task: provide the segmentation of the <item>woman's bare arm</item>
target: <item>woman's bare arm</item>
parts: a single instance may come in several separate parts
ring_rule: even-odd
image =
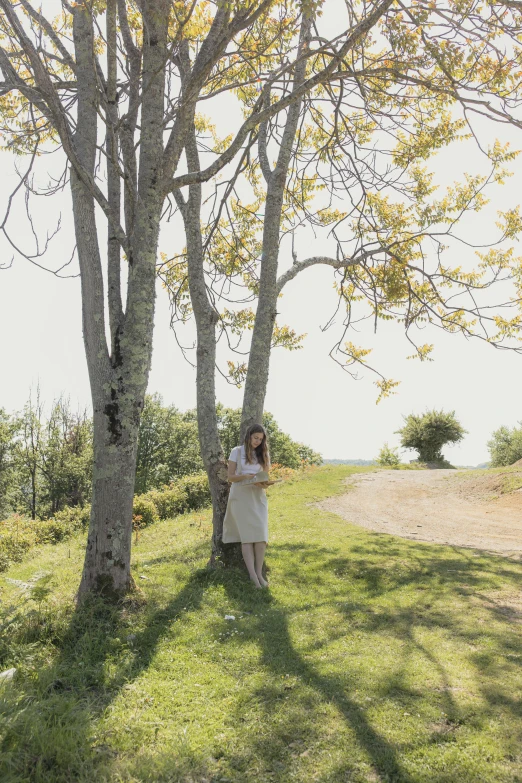
[[[243,474],[237,475],[235,474],[237,463],[234,461],[228,460],[228,479],[229,483],[240,482],[252,477],[248,474]]]

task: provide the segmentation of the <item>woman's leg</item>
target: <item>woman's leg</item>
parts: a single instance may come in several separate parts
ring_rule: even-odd
[[[255,572],[257,576],[259,582],[262,587],[266,587],[268,583],[264,578],[262,572],[263,565],[266,547],[266,542],[256,542],[254,545],[255,567]]]
[[[250,578],[256,587],[262,587],[255,568],[255,563],[254,546],[258,546],[251,543],[243,543],[242,546],[242,552],[243,558],[247,568]]]

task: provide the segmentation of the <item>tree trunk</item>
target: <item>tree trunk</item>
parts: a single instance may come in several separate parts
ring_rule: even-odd
[[[93,404],[94,439],[93,495],[88,543],[79,594],[98,591],[113,599],[125,593],[131,585],[130,566],[132,531],[132,514],[139,424],[151,364],[155,293],[155,271],[162,201],[160,189],[163,146],[164,88],[168,9],[165,2],[154,5],[144,0],[142,7],[145,30],[143,48],[143,89],[139,178],[138,184],[139,206],[136,211],[135,230],[129,241],[128,261],[129,269],[126,309],[123,315],[118,289],[119,259],[114,249],[110,268],[113,290],[109,297],[109,312],[112,329],[112,350],[109,356],[105,330],[103,277],[92,190],[72,170],[71,177],[75,231],[81,272],[84,338]],[[75,141],[82,164],[89,173],[94,174],[97,135],[96,72],[93,57],[94,40],[91,14],[76,7],[73,28],[78,70],[78,123]],[[109,164],[109,175],[112,181],[114,173]],[[117,195],[111,192],[114,203],[118,201]]]
[[[219,435],[216,407],[215,373],[216,361],[216,329],[218,315],[208,298],[204,272],[204,254],[201,227],[201,184],[190,185],[188,199],[185,203],[179,192],[176,197],[184,219],[187,243],[187,264],[189,288],[197,329],[197,414],[200,449],[209,483],[213,512],[213,530],[210,566],[235,564],[239,555],[241,561],[240,547],[236,545],[222,545],[223,523],[227,505],[229,490],[227,475],[227,464]],[[199,158],[194,125],[189,132],[186,148],[187,163],[190,171],[199,171]]]
[[[268,186],[263,231],[263,245],[258,302],[250,350],[243,402],[241,429],[241,441],[243,441],[247,428],[253,424],[261,424],[268,381],[271,343],[277,312],[277,281],[280,223],[285,181],[274,177]]]
[[[31,474],[31,519],[34,520],[36,519],[37,495],[36,487],[37,485],[37,480],[36,471],[32,469]]]
[[[244,394],[241,427],[241,440],[251,424],[261,424],[268,382],[272,337],[277,314],[278,287],[277,280],[281,221],[285,190],[302,103],[302,99],[298,99],[289,107],[275,169],[270,168],[267,147],[267,123],[260,125],[258,144],[261,169],[267,184],[267,191],[263,229],[262,253],[258,303],[252,337]],[[313,17],[313,11],[304,9],[300,35],[299,55],[308,47]],[[304,79],[306,70],[306,59],[302,58],[295,68],[293,90],[295,91]],[[270,106],[270,92],[265,97],[266,104]]]
[[[137,433],[138,429],[137,418],[121,409],[129,403],[114,395],[112,400],[94,412],[94,451],[92,507],[85,562],[80,587],[80,594],[95,591],[113,599],[127,592],[132,585],[130,570],[130,559],[132,528],[132,510],[133,504]],[[121,421],[132,421],[133,417],[136,422],[133,426],[122,428]]]

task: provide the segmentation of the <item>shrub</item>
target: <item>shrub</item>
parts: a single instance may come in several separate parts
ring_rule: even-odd
[[[195,510],[211,503],[210,490],[206,473],[201,473],[185,476],[173,482],[162,490],[151,490],[147,493],[138,497],[145,498],[154,504],[160,519],[169,519],[190,510]]]
[[[491,439],[487,445],[491,455],[491,467],[497,467],[508,466],[522,459],[522,422],[518,422],[521,426],[510,428],[503,426],[494,432]]]
[[[163,490],[152,490],[140,497],[146,498],[153,503],[158,513],[159,519],[168,519],[185,512],[188,508],[188,498],[186,493],[180,486],[172,486]]]
[[[183,477],[173,483],[172,488],[179,488],[182,492],[186,493],[188,510],[195,510],[211,503],[211,499],[210,490],[206,473],[200,471],[200,473]]]
[[[404,418],[405,424],[398,432],[401,436],[401,444],[403,448],[413,449],[417,451],[419,461],[429,463],[441,463],[445,461],[441,451],[442,447],[447,443],[456,443],[463,439],[466,432],[455,416],[455,411],[449,412],[431,410],[419,416],[412,414]]]
[[[35,527],[38,523],[18,515],[14,515],[0,523],[0,570],[6,570],[9,566],[11,562],[17,562],[21,560],[29,549],[36,544]]]
[[[87,527],[90,515],[90,505],[82,507],[67,507],[56,513],[51,519],[38,521],[35,525],[35,531],[38,543],[57,543],[73,535],[77,532]]]
[[[64,520],[58,520],[54,518],[52,519],[39,521],[36,528],[36,540],[38,544],[57,543],[72,535],[74,531],[70,524]]]
[[[159,520],[159,515],[156,506],[152,500],[145,495],[139,495],[134,498],[133,509],[133,516],[141,516],[142,526],[145,527],[155,523]]]
[[[397,448],[390,448],[387,442],[386,442],[381,449],[378,456],[377,455],[376,461],[380,466],[387,467],[395,468],[400,464],[400,460]]]
[[[42,520],[35,523],[35,531],[38,543],[57,543],[72,535],[88,526],[90,517],[90,504],[82,507],[66,507],[60,511],[56,512],[52,518],[48,520]]]
[[[292,468],[287,467],[278,463],[272,463],[269,474],[270,475],[270,479],[274,480],[279,479],[288,480],[294,477],[298,472],[298,471]]]

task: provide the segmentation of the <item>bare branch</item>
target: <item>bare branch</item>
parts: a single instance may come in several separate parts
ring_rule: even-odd
[[[361,264],[365,257],[371,256],[370,252],[357,258],[351,259],[337,259],[325,256],[317,256],[311,257],[299,262],[294,262],[292,266],[277,279],[277,290],[279,294],[285,285],[291,280],[295,278],[299,273],[313,266],[320,265],[326,265],[338,269],[354,266]]]
[[[59,37],[54,30],[51,23],[41,14],[26,0],[19,0],[20,3],[26,11],[38,24],[46,33],[62,56],[64,64],[67,64],[75,73],[76,65],[74,59],[65,47]]]

